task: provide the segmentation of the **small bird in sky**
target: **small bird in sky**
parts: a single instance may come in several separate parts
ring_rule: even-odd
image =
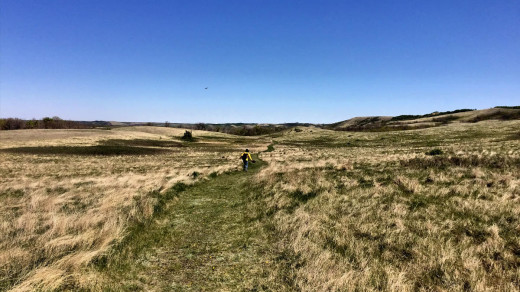
[[[206,91],[208,88],[209,87],[205,87]]]

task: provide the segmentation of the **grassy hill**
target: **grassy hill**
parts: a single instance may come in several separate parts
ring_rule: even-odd
[[[511,120],[520,119],[520,108],[516,107],[498,107],[494,108],[481,110],[470,110],[468,109],[445,112],[436,112],[424,115],[404,115],[392,117],[386,116],[358,117],[325,126],[328,129],[346,131],[383,131],[402,130],[434,127],[454,123],[473,123],[486,120]]]
[[[342,131],[387,131],[404,130],[435,127],[452,123],[473,123],[486,120],[513,120],[520,119],[520,106],[500,106],[493,108],[480,110],[462,109],[444,112],[435,112],[423,115],[378,116],[356,117],[347,120],[329,124],[293,123],[273,124],[237,123],[215,124],[192,124],[172,123],[167,125],[171,127],[215,131],[217,131],[239,135],[243,135],[252,136],[273,133],[300,126],[313,126],[326,129]],[[108,122],[113,126],[117,127],[124,126],[136,126],[143,125],[164,126],[164,123],[140,123]]]

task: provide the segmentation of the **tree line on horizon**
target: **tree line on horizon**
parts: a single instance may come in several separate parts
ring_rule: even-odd
[[[94,128],[91,126],[81,122],[68,120],[64,120],[56,116],[52,117],[45,117],[41,119],[25,120],[17,118],[4,118],[0,119],[0,130],[9,130],[32,129],[79,129]]]
[[[235,125],[225,124],[221,125],[217,124],[211,124],[199,123],[197,124],[186,127],[195,130],[200,130],[218,132],[224,133],[241,136],[254,136],[261,135],[270,134],[281,131],[288,128],[286,126],[272,125],[267,125],[263,126],[259,125]]]
[[[85,122],[66,120],[60,118],[60,117],[55,116],[53,117],[45,117],[41,119],[24,120],[19,118],[0,118],[0,130],[11,130],[34,129],[84,129],[100,127],[109,128],[113,127],[108,123],[99,121],[93,122]],[[242,136],[252,136],[268,134],[280,131],[287,128],[286,126],[281,126],[269,125],[265,126],[255,125],[250,125],[212,124],[199,123],[197,124],[183,124],[173,125],[166,121],[163,126],[166,127],[171,127],[219,132]],[[159,123],[146,123],[147,126],[161,126]]]

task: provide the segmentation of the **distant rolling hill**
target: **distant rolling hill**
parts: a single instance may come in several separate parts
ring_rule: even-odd
[[[511,120],[520,119],[520,107],[496,107],[494,108],[479,110],[474,110],[466,109],[447,112],[434,112],[430,114],[422,115],[404,115],[392,117],[393,116],[380,116],[358,117],[327,125],[324,125],[324,128],[342,131],[383,131],[402,130],[424,128],[439,126],[451,123],[472,123],[487,120]]]
[[[416,129],[434,127],[444,125],[451,123],[472,123],[487,120],[511,120],[520,119],[520,106],[505,106],[481,110],[467,109],[461,109],[444,112],[433,112],[429,114],[419,115],[379,116],[356,117],[346,120],[330,124],[294,123],[273,124],[237,123],[225,123],[219,124],[199,123],[195,124],[191,123],[168,123],[167,126],[171,127],[202,130],[217,131],[240,135],[255,135],[271,133],[281,131],[298,126],[310,126],[339,131],[390,131]],[[151,122],[103,122],[105,126],[109,125],[113,127],[136,126],[148,125],[149,126],[165,126],[165,123]],[[97,122],[99,126],[102,122]]]
[[[405,130],[434,127],[454,123],[473,123],[486,120],[513,120],[520,119],[520,106],[501,106],[493,108],[480,110],[465,109],[443,112],[433,112],[428,114],[420,115],[380,116],[356,117],[346,120],[330,124],[294,123],[271,124],[261,123],[223,123],[219,124],[203,123],[180,123],[158,122],[131,122],[109,121],[66,121],[57,117],[38,120],[23,120],[15,118],[0,119],[0,130],[34,129],[85,128],[102,128],[106,129],[133,126],[157,126],[212,131],[244,136],[251,136],[269,134],[300,126],[314,127],[338,131],[390,131]]]

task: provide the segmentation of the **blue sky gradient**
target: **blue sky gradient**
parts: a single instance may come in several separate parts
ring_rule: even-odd
[[[418,114],[462,108],[486,108],[498,105],[520,105],[520,2],[516,0],[402,1],[277,1],[270,0],[232,1],[105,1],[98,0],[54,1],[0,0],[0,117],[37,118],[57,115],[65,119],[92,120],[197,122],[302,122],[331,123],[356,116]]]

